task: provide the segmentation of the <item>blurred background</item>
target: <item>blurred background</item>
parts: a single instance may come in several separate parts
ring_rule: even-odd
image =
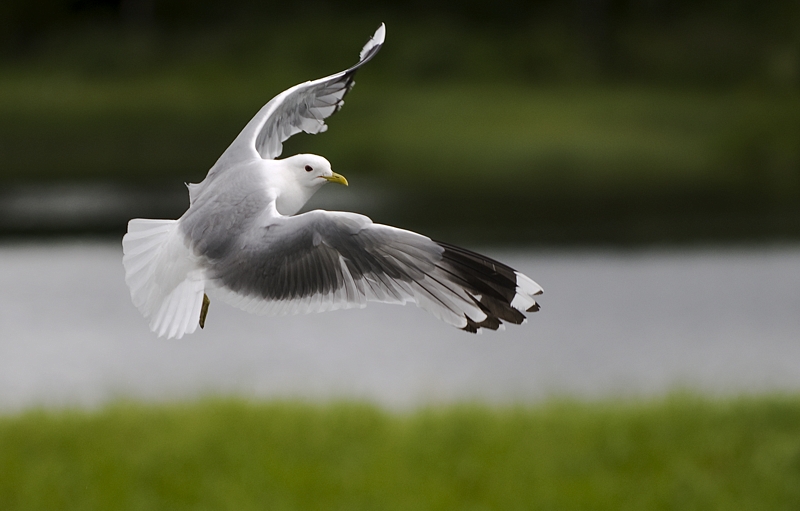
[[[800,33],[800,3],[794,0],[572,0],[420,1],[4,0],[0,5],[0,507],[4,509],[198,509],[262,509],[266,502],[279,509],[796,509],[800,504]],[[381,21],[387,24],[387,41],[380,54],[356,75],[356,86],[323,135],[296,135],[285,145],[284,155],[308,151],[326,156],[351,186],[324,188],[308,206],[350,210],[498,257],[543,284],[542,310],[522,326],[474,337],[440,323],[416,308],[382,306],[310,316],[262,318],[212,302],[205,330],[182,340],[157,340],[130,301],[124,281],[120,240],[131,217],[178,218],[189,204],[184,182],[198,182],[256,111],[289,86],[348,68]],[[329,405],[342,400],[368,404]]]
[[[188,204],[182,182],[197,182],[260,106],[290,85],[336,72],[351,64],[365,39],[382,20],[388,27],[388,43],[377,60],[359,74],[357,88],[323,137],[296,136],[283,153],[314,152],[326,155],[354,184],[339,200],[384,222],[398,223],[449,239],[521,245],[650,243],[796,240],[800,232],[800,6],[792,0],[754,1],[607,0],[468,2],[298,2],[142,0],[6,0],[0,10],[0,153],[3,157],[0,229],[4,234],[121,233],[130,216],[179,216]]]

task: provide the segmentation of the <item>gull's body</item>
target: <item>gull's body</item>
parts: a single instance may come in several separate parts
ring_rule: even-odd
[[[179,220],[131,220],[123,244],[126,278],[133,301],[159,336],[180,337],[202,325],[209,302],[206,294],[248,311],[272,315],[313,312],[363,306],[369,301],[400,303],[413,302],[447,323],[474,333],[482,328],[497,329],[505,321],[518,324],[525,320],[522,312],[539,310],[533,296],[542,292],[533,280],[496,261],[412,232],[374,223],[364,215],[316,210],[297,215],[308,200],[327,182],[347,183],[343,177],[333,172],[329,162],[321,156],[302,154],[279,160],[283,141],[297,132],[317,133],[326,130],[324,119],[337,111],[352,84],[355,71],[375,55],[384,41],[385,31],[383,24],[362,50],[358,64],[343,72],[293,87],[275,97],[258,112],[210,170],[204,182],[189,185],[190,207]]]

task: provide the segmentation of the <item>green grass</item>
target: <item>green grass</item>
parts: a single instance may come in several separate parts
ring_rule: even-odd
[[[209,400],[191,404],[150,406],[122,403],[96,412],[30,412],[0,419],[0,508],[6,510],[173,509],[403,509],[426,510],[450,509],[733,510],[797,509],[800,504],[800,398],[770,397],[716,401],[683,396],[653,402],[553,403],[529,407],[450,406],[397,414],[360,404],[313,405],[288,402],[257,404],[231,400]]]

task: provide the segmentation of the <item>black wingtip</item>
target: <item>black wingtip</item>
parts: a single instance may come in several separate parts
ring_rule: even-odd
[[[540,310],[540,306],[538,303],[534,303],[531,307],[526,310],[526,312],[537,312]]]
[[[468,318],[467,317],[468,324],[464,327],[460,329],[466,332],[475,334],[478,332],[478,328],[477,324],[473,322]]]
[[[462,330],[472,333],[478,333],[479,329],[484,328],[495,331],[502,325],[502,321],[497,318],[487,314],[487,318],[479,323],[466,316],[467,324]]]
[[[496,330],[505,322],[512,324],[523,324],[525,315],[511,305],[517,293],[517,275],[515,270],[495,260],[456,246],[436,241],[444,249],[439,267],[448,273],[453,282],[461,286],[472,296],[475,303],[487,317],[480,324],[467,317],[467,324],[462,330],[474,333],[481,328]],[[538,310],[538,304],[534,304],[527,312],[534,312]]]

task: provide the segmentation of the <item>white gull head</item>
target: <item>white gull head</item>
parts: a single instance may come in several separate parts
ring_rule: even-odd
[[[325,183],[330,182],[348,185],[347,180],[343,176],[332,171],[330,162],[323,157],[311,154],[299,154],[280,160],[274,160],[264,174],[267,186],[274,193],[277,211],[283,215],[295,215],[305,204]]]

